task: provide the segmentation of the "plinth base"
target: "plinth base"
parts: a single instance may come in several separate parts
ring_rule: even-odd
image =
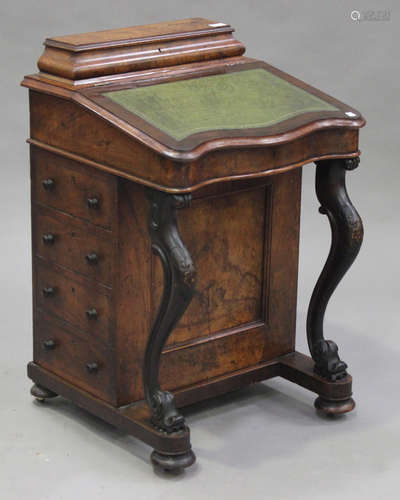
[[[33,396],[43,400],[60,395],[104,420],[148,444],[154,449],[151,458],[153,464],[167,471],[175,471],[191,466],[195,461],[195,455],[191,448],[189,428],[168,434],[157,429],[152,425],[150,411],[144,400],[122,407],[115,407],[74,386],[61,378],[32,362],[28,366],[28,375],[35,383],[31,391]],[[300,353],[294,352],[270,361],[195,385],[183,390],[174,391],[176,405],[180,407],[235,390],[248,384],[280,376],[318,394],[315,406],[318,411],[326,415],[337,415],[346,413],[352,410],[355,404],[351,396],[352,379],[350,375],[336,382],[329,382],[315,373],[313,359]]]

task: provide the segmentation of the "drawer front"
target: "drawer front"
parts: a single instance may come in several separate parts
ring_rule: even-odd
[[[106,343],[109,342],[110,319],[111,315],[110,296],[110,290],[100,285],[95,285],[72,273],[47,263],[41,259],[36,258],[36,303],[37,307],[62,319],[86,332],[89,337],[96,338]]]
[[[111,387],[111,377],[110,354],[98,343],[90,343],[75,335],[71,329],[66,325],[51,318],[43,313],[38,313],[35,318],[34,331],[34,360],[41,366],[55,373],[61,377],[103,399],[112,402]]]
[[[37,148],[32,147],[31,158],[32,198],[38,202],[84,219],[94,224],[107,228],[111,228],[116,195],[116,179],[112,176],[97,171],[93,168],[87,167],[73,161]]]
[[[34,254],[81,273],[95,280],[111,286],[112,282],[113,241],[109,232],[50,209],[33,205],[33,246]]]

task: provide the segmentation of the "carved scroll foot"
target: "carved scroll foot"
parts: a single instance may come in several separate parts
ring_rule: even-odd
[[[335,382],[347,376],[347,365],[339,358],[337,345],[332,341],[325,339],[323,333],[323,321],[328,301],[339,283],[355,259],[360,249],[363,237],[363,228],[361,219],[348,196],[345,183],[346,170],[352,170],[356,168],[359,162],[358,157],[344,160],[330,160],[318,162],[316,173],[316,192],[321,205],[320,212],[327,215],[331,226],[332,238],[331,247],[327,260],[315,287],[310,302],[307,319],[307,335],[309,348],[315,364],[315,372],[329,381]]]
[[[322,397],[318,397],[314,402],[314,406],[319,414],[324,416],[333,417],[340,416],[347,413],[351,411],[355,408],[355,401],[351,398],[341,401],[332,400],[326,399]]]
[[[314,344],[313,349],[315,364],[315,372],[321,376],[333,382],[347,376],[347,364],[340,359],[338,353],[338,347],[335,342],[328,340],[320,340]]]
[[[150,406],[152,413],[152,422],[154,426],[161,430],[169,432],[173,432],[181,430],[185,425],[184,417],[178,413],[175,407],[173,395],[167,391],[158,390],[151,394],[151,401]]]
[[[178,472],[187,467],[193,465],[196,459],[194,452],[191,450],[183,454],[169,454],[161,453],[155,450],[151,453],[151,460],[154,465],[159,467],[168,472]]]
[[[46,399],[57,397],[57,394],[50,390],[38,384],[34,384],[31,389],[30,391],[31,395],[35,397],[37,401],[44,403]]]
[[[159,366],[162,350],[170,334],[189,305],[194,293],[196,277],[194,266],[189,253],[182,241],[177,226],[177,210],[190,206],[191,195],[172,195],[148,189],[148,197],[150,205],[149,231],[152,242],[152,250],[161,260],[164,273],[164,289],[160,307],[149,337],[145,355],[144,370],[144,386],[146,399],[152,413],[152,423],[158,428],[168,433],[177,432],[185,427],[185,422],[183,416],[179,414],[175,407],[172,393],[161,390],[159,380]]]

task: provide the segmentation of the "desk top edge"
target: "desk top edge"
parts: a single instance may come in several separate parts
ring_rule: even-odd
[[[187,19],[136,26],[69,35],[57,36],[46,38],[44,45],[48,47],[57,47],[72,52],[78,52],[90,50],[103,49],[120,46],[132,46],[156,42],[171,41],[178,39],[204,36],[223,33],[231,33],[235,30],[228,24],[214,21],[203,18],[187,18]]]

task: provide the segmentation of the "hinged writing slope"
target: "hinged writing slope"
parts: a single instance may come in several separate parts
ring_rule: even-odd
[[[159,74],[135,78],[125,83],[115,83],[81,90],[79,102],[162,155],[181,161],[196,160],[206,152],[243,146],[273,147],[323,130],[335,128],[340,135],[339,129],[355,130],[365,123],[358,111],[339,101],[263,62],[242,57],[229,59],[223,64],[204,67],[195,65],[188,71],[178,69],[169,75]],[[335,152],[329,144],[329,153],[343,154],[338,139]],[[321,134],[314,137],[324,150],[324,139]],[[357,153],[352,143],[349,153]],[[295,158],[306,163],[308,158]]]
[[[338,108],[274,75],[262,68],[252,69],[244,68],[240,71],[197,78],[193,78],[156,85],[106,92],[102,94],[118,105],[141,118],[179,142],[192,135],[214,130],[233,130],[242,131],[247,129],[266,128],[304,113],[323,111],[337,112]]]
[[[42,72],[75,81],[107,75],[113,75],[146,69],[242,55],[246,48],[232,36],[233,28],[226,24],[199,18],[171,22],[75,35],[48,38],[45,42],[45,50],[38,62],[38,67]]]

